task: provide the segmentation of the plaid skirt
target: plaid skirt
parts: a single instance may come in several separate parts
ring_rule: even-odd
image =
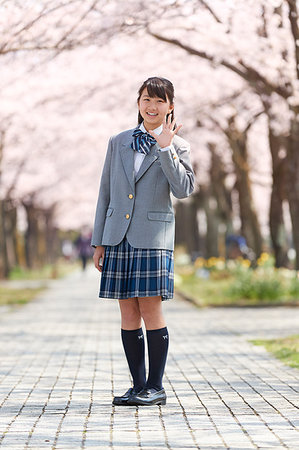
[[[100,298],[110,298],[123,299],[135,297],[139,297],[162,296],[162,300],[166,300],[173,298],[174,284],[174,268],[173,251],[164,249],[147,249],[135,248],[130,245],[126,236],[119,245],[113,246],[105,246],[105,251],[101,279],[99,295]]]

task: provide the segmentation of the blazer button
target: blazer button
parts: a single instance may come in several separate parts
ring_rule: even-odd
[[[130,217],[129,213],[128,215],[127,213],[125,217],[127,218],[125,219],[127,219],[131,218]]]
[[[130,193],[128,197],[131,199],[133,198],[133,195],[131,194]]]

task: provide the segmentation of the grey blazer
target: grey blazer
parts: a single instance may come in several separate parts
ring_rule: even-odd
[[[118,245],[125,236],[134,248],[165,249],[174,250],[175,217],[170,195],[170,191],[177,198],[185,198],[193,192],[194,186],[194,175],[190,161],[190,145],[183,139],[175,134],[170,150],[161,152],[157,143],[152,146],[150,152],[145,157],[138,172],[134,178],[134,151],[131,147],[133,128],[110,138],[101,179],[91,244],[93,246]]]

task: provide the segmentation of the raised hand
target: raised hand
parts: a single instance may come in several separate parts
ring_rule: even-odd
[[[181,129],[182,125],[181,123],[174,131],[173,128],[175,123],[175,119],[174,117],[172,121],[171,119],[171,115],[169,115],[167,120],[166,121],[166,116],[163,122],[163,127],[162,131],[160,135],[157,135],[153,130],[149,130],[149,134],[156,139],[157,142],[161,148],[164,148],[170,146],[172,142],[174,135]]]

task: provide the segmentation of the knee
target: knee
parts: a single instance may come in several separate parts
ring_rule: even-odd
[[[122,327],[134,327],[138,328],[140,325],[141,320],[141,316],[138,304],[134,302],[127,301],[126,303],[122,305],[121,310]]]
[[[146,324],[161,318],[162,317],[162,313],[161,302],[159,301],[153,301],[148,299],[139,303],[139,308],[141,316],[145,323]]]
[[[129,308],[124,311],[122,311],[122,316],[123,320],[130,321],[130,322],[133,321],[141,319],[141,315],[139,310],[136,308]]]

